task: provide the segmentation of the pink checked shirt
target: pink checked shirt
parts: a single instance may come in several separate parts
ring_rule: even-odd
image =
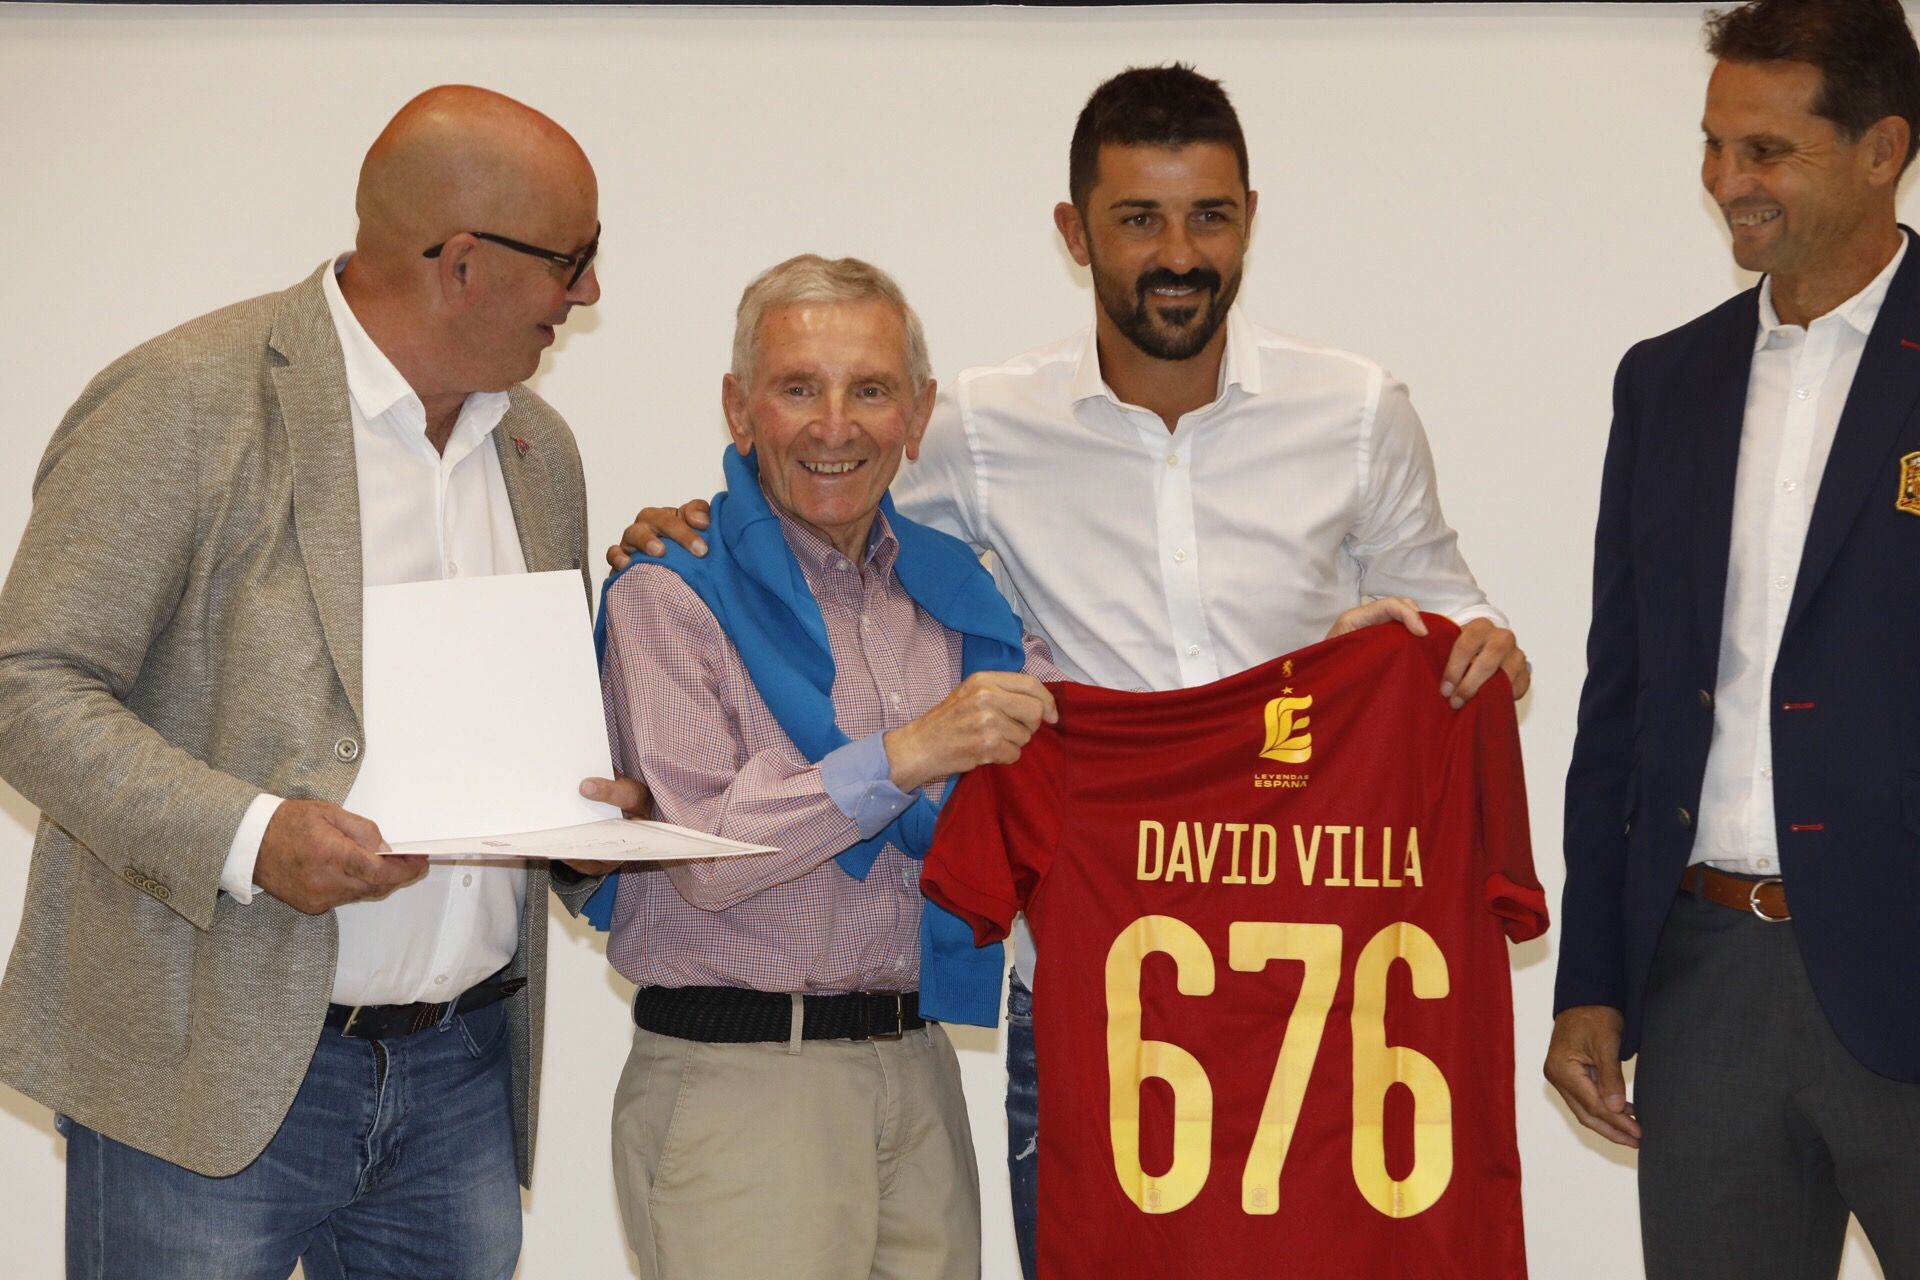
[[[616,583],[607,601],[608,642],[602,691],[618,768],[646,779],[660,819],[781,851],[625,872],[619,882],[608,958],[637,985],[744,987],[768,991],[834,993],[865,989],[915,990],[919,983],[920,864],[889,843],[863,882],[846,875],[831,859],[864,836],[758,695],[734,647],[698,596],[671,569],[640,562]],[[961,679],[961,639],[919,610],[892,574],[900,545],[881,514],[862,572],[816,532],[781,514],[782,528],[823,614],[837,671],[831,698],[841,730],[853,741],[899,727],[935,706]],[[1026,672],[1042,680],[1062,679],[1042,641],[1028,635]],[[937,800],[948,782],[943,777],[926,788]]]

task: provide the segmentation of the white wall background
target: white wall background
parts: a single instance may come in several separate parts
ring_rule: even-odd
[[[723,438],[716,402],[739,288],[760,268],[803,249],[868,257],[894,271],[926,320],[938,372],[995,361],[1088,323],[1092,295],[1051,229],[1073,119],[1091,87],[1124,65],[1181,58],[1226,81],[1246,125],[1261,205],[1242,299],[1263,323],[1372,354],[1408,380],[1429,428],[1449,515],[1486,590],[1509,611],[1537,669],[1523,723],[1540,872],[1558,902],[1560,793],[1582,665],[1590,534],[1614,362],[1632,340],[1679,324],[1744,285],[1695,176],[1705,74],[1697,5],[1510,4],[1011,10],[196,9],[0,7],[0,565],[9,560],[29,511],[29,479],[49,433],[93,372],[138,341],[225,302],[290,285],[353,239],[352,189],[362,151],[399,103],[434,82],[471,81],[521,97],[572,129],[599,167],[604,223],[603,302],[564,331],[535,383],[570,419],[586,457],[595,537],[610,542],[639,505],[711,492]],[[606,1166],[608,1104],[628,1041],[624,996],[594,937],[556,913],[539,1180],[528,1200],[523,1277],[630,1275]],[[1541,1081],[1556,933],[1515,952],[1519,1117],[1533,1273],[1548,1280],[1639,1277],[1632,1160],[1575,1129]],[[64,1148],[45,1111],[0,1087],[0,1274],[36,1278],[60,1273]],[[986,1204],[987,1276],[1015,1277],[1005,1186],[999,1045],[988,1033],[960,1033]],[[0,940],[14,935],[35,813],[0,783]],[[1880,1274],[1857,1237],[1849,1246],[1846,1280]]]

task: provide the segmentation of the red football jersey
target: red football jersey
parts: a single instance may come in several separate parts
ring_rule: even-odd
[[[981,942],[1002,937],[1023,909],[1036,935],[1035,1029],[1041,1078],[1038,1270],[1048,1280],[1124,1277],[1518,1280],[1526,1275],[1513,1101],[1512,1015],[1506,939],[1528,940],[1546,928],[1546,905],[1532,867],[1526,802],[1511,689],[1498,677],[1457,713],[1437,691],[1457,627],[1430,614],[1424,640],[1388,624],[1322,643],[1203,688],[1150,694],[1055,684],[1061,721],[1037,734],[1016,764],[974,770],[946,801],[921,880],[928,895],[972,923]]]

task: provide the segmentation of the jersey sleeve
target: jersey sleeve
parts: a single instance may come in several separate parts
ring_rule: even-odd
[[[981,766],[958,780],[943,804],[933,842],[922,868],[921,885],[926,895],[972,925],[978,946],[1003,939],[1050,867],[1059,836],[1062,750],[1060,736],[1053,726],[1043,725],[1014,764]]]
[[[1519,943],[1538,936],[1548,928],[1548,908],[1533,865],[1527,796],[1512,691],[1505,677],[1499,677],[1482,687],[1475,699],[1474,743],[1481,847],[1487,872],[1484,887],[1486,906],[1501,919],[1509,940]]]

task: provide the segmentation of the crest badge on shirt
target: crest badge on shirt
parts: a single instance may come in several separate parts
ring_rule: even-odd
[[[1901,457],[1899,483],[1896,499],[1896,508],[1905,513],[1920,516],[1920,452],[1912,452]]]
[[[1297,693],[1291,685],[1281,688],[1280,695],[1266,702],[1263,713],[1264,743],[1258,754],[1263,759],[1286,765],[1300,765],[1308,762],[1312,755],[1311,717],[1306,714],[1314,705],[1311,694]],[[1308,774],[1301,772],[1264,770],[1254,774],[1255,788],[1302,788],[1308,783]]]

